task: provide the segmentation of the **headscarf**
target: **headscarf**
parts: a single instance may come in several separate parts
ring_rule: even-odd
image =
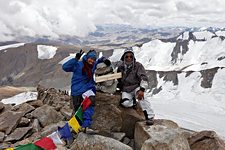
[[[95,61],[97,58],[97,54],[95,50],[90,50],[83,58],[83,63],[84,65],[82,69],[82,74],[84,75],[86,72],[88,80],[90,80],[93,75],[92,72],[93,65],[87,63],[87,59],[90,58],[94,59]]]

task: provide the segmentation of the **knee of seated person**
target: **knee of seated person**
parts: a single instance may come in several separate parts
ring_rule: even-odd
[[[123,99],[124,101],[120,104],[123,105],[125,107],[132,107],[132,105],[130,101],[128,100],[130,99]]]

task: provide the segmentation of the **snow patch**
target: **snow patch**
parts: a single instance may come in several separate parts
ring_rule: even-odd
[[[37,45],[38,57],[40,59],[49,59],[53,58],[56,53],[57,48],[53,46],[41,45]]]
[[[21,93],[12,97],[4,99],[1,100],[2,103],[7,104],[13,104],[18,105],[24,103],[28,101],[36,100],[37,98],[38,93],[36,92],[24,92],[22,93]]]
[[[17,44],[13,44],[2,46],[0,46],[0,50],[2,50],[10,48],[14,48],[18,47],[23,46],[26,44],[24,43],[15,43]],[[5,50],[4,52],[6,52]]]

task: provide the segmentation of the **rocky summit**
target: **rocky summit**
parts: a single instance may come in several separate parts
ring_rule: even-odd
[[[171,120],[159,119],[156,118],[153,126],[146,126],[143,113],[138,106],[136,109],[130,108],[123,108],[119,106],[120,94],[109,94],[97,92],[96,97],[95,113],[93,117],[93,122],[92,127],[87,129],[85,133],[80,131],[77,135],[71,129],[73,137],[72,141],[65,141],[61,144],[56,145],[57,149],[68,150],[66,149],[77,150],[86,150],[90,149],[103,150],[109,150],[113,149],[120,150],[159,150],[164,149],[173,150],[177,149],[182,150],[208,150],[220,150],[225,149],[225,142],[213,131],[206,131],[196,132],[181,128],[176,123]],[[37,86],[38,96],[36,100],[14,106],[7,104],[0,103],[0,149],[11,147],[16,147],[24,144],[33,143],[44,137],[48,136],[60,127],[64,126],[67,121],[71,118],[72,110],[70,104],[71,99],[67,92],[55,89]]]

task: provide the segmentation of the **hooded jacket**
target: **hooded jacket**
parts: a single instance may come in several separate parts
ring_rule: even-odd
[[[82,69],[84,65],[84,61],[85,61],[89,58],[86,54],[82,59],[82,61],[78,61],[77,59],[73,58],[68,61],[62,65],[62,69],[67,72],[73,72],[72,78],[71,81],[71,94],[72,96],[76,96],[80,95],[85,92],[89,90],[93,90],[95,93],[96,89],[95,86],[95,82],[93,78],[93,76],[89,80],[86,73],[84,74],[82,73]],[[99,58],[101,59],[97,59],[94,64],[92,70],[92,74],[94,74],[94,73],[96,69],[97,64],[103,62],[104,57]]]
[[[141,63],[137,62],[134,56],[133,50],[131,49],[126,49],[121,59],[123,62],[118,68],[117,72],[122,72],[122,78],[117,81],[119,81],[119,85],[123,93],[124,92],[130,92],[134,91],[137,87],[144,89],[148,88],[148,77],[147,77],[145,69]],[[132,67],[128,69],[127,69],[125,61],[125,57],[124,59],[126,53],[129,53],[130,51],[133,55],[133,58]]]

